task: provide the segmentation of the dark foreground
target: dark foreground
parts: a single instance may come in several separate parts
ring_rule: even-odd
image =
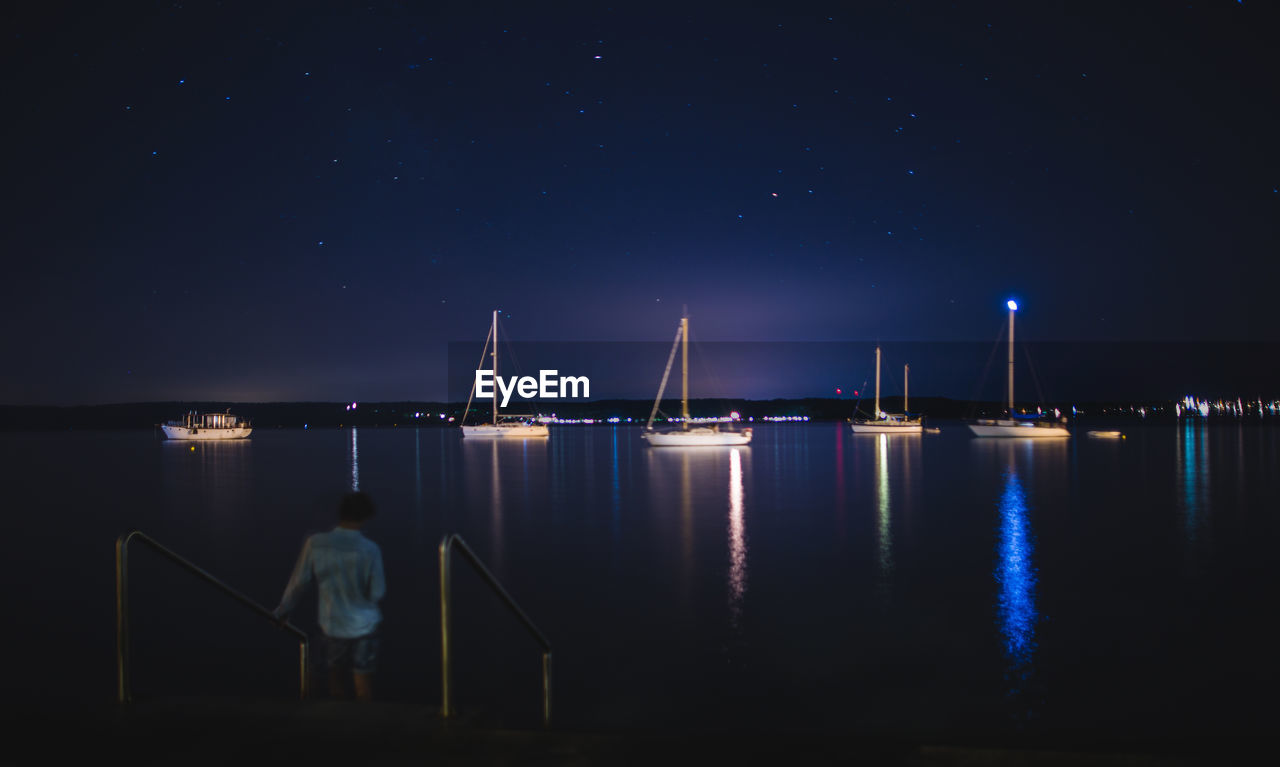
[[[997,744],[955,742],[930,744],[827,733],[588,731],[499,729],[486,724],[482,715],[441,720],[438,708],[410,704],[208,699],[184,699],[119,706],[106,704],[75,709],[12,707],[4,716],[12,728],[2,762],[15,765],[59,763],[81,756],[125,764],[219,765],[252,764],[358,765],[441,764],[478,765],[645,765],[669,763],[728,764],[732,763],[942,765],[1206,765],[1254,762],[1257,742],[1105,743],[1063,745],[1045,741]]]

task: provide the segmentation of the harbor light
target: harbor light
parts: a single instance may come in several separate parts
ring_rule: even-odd
[[[1007,306],[1010,311],[1017,311],[1018,307],[1016,301],[1012,300],[1007,300]]]

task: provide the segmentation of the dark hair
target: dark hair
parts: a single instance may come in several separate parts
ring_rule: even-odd
[[[352,492],[344,495],[340,503],[338,519],[345,522],[362,522],[374,516],[376,512],[374,505],[370,497],[365,492]]]

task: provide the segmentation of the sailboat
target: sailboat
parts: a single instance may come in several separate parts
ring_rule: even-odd
[[[498,311],[495,310],[490,331],[485,343],[485,349],[482,353],[482,358],[492,348],[492,368],[495,384],[493,388],[493,405],[492,422],[488,424],[464,425],[475,389],[474,382],[463,416],[462,437],[508,437],[529,438],[550,436],[547,424],[537,423],[528,417],[505,417],[500,415],[499,407],[498,376]]]
[[[1019,417],[1014,410],[1014,317],[1019,305],[1013,300],[1008,300],[1007,304],[1009,312],[1007,395],[1009,417],[1004,419],[981,419],[967,425],[976,436],[985,437],[1042,438],[1063,438],[1070,437],[1070,431],[1063,425],[1065,418],[1058,422],[1046,421],[1037,416]]]
[[[648,444],[655,447],[664,446],[672,447],[689,446],[729,446],[750,444],[753,429],[748,428],[738,431],[726,429],[722,431],[717,423],[711,426],[691,426],[688,407],[688,319],[686,315],[681,320],[673,346],[663,375],[655,402],[642,436]],[[679,428],[663,431],[654,430],[653,425],[668,379],[677,349],[682,349],[682,420]]]
[[[922,430],[921,418],[912,418],[907,411],[907,378],[909,371],[909,365],[904,366],[904,400],[903,404],[904,414],[891,414],[882,412],[879,405],[880,383],[881,349],[877,346],[876,351],[875,399],[874,418],[856,420],[851,424],[852,432],[860,433],[920,434]]]

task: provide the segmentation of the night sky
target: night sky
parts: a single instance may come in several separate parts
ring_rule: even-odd
[[[1219,0],[1176,4],[772,3],[776,11],[726,5],[386,3],[41,3],[5,20],[5,278],[0,284],[0,404],[79,404],[157,400],[427,400],[444,398],[447,342],[484,338],[493,308],[516,341],[670,341],[685,303],[700,341],[995,341],[1009,296],[1021,302],[1019,338],[1078,341],[1275,340],[1280,168],[1274,6]],[[796,380],[775,369],[778,396],[827,393],[829,381]]]

